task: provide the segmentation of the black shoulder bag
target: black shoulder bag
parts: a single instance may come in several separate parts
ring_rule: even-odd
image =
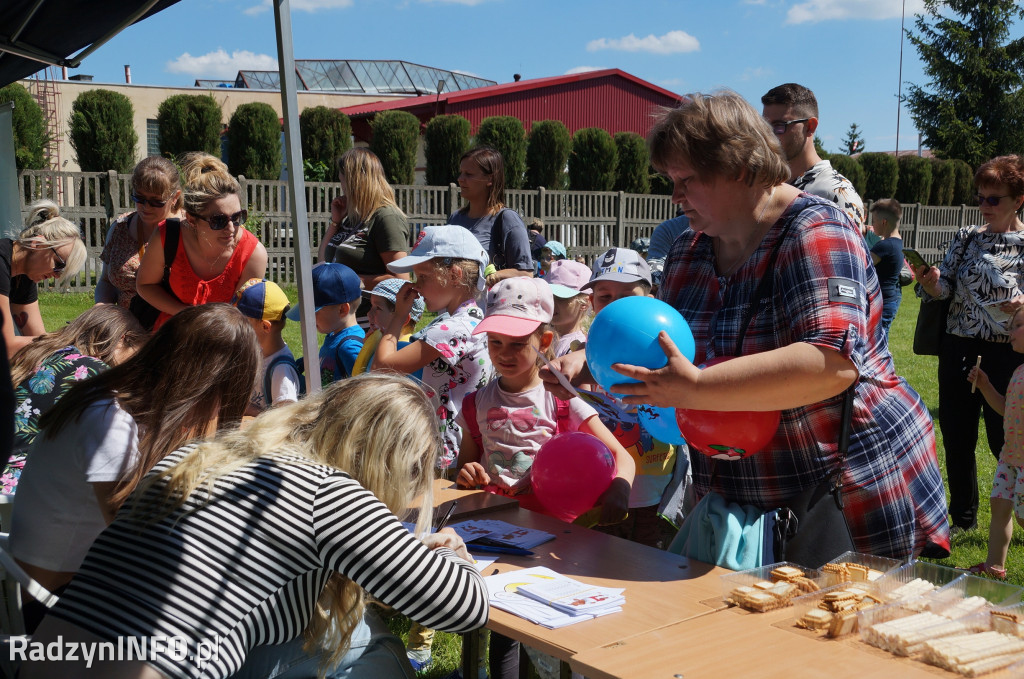
[[[163,276],[160,285],[167,293],[176,298],[169,284],[170,270],[176,256],[180,234],[180,220],[176,218],[168,218],[165,223],[164,256],[164,267]],[[129,309],[130,313],[136,317],[144,328],[148,331],[152,329],[161,312],[142,297],[137,292],[130,302]]]
[[[772,531],[774,556],[774,561],[790,561],[815,568],[846,552],[855,550],[853,540],[843,512],[842,483],[841,477],[848,450],[854,397],[856,385],[851,385],[844,394],[838,444],[839,461],[835,468],[814,486],[799,493],[777,510]],[[736,344],[735,356],[742,355],[742,346],[746,331],[762,298],[773,295],[775,264],[779,250],[795,219],[795,214],[784,227],[769,256],[765,275],[759,282],[742,322]]]
[[[918,355],[927,355],[938,356],[942,340],[946,332],[946,325],[950,307],[954,297],[956,276],[951,277],[951,288],[948,296],[942,300],[926,301],[922,300],[920,306],[913,339],[913,352]],[[960,263],[977,231],[971,231],[964,241],[954,271],[959,268]],[[919,282],[914,289],[921,287]]]

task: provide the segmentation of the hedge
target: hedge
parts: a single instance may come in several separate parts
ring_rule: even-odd
[[[615,190],[622,191],[627,193],[644,194],[648,193],[650,189],[650,182],[647,170],[649,166],[649,153],[643,137],[633,132],[619,132],[614,135],[618,160],[616,170]]]
[[[525,130],[521,121],[513,116],[493,116],[484,119],[478,129],[474,145],[479,146],[485,145],[495,148],[502,156],[504,164],[505,178],[505,187],[509,189],[518,189],[523,187],[525,179],[526,165],[526,145]]]
[[[405,111],[389,110],[378,113],[372,121],[372,139],[369,147],[380,159],[388,181],[392,184],[401,184],[406,185],[414,183],[416,158],[420,126],[419,120],[412,114]]]
[[[18,170],[31,169],[42,169],[46,167],[47,160],[45,149],[48,138],[45,117],[37,102],[24,86],[15,82],[0,89],[0,102],[13,102],[12,123],[16,166]]]
[[[218,157],[221,153],[222,109],[211,95],[197,95],[181,94],[168,97],[158,107],[157,121],[160,153],[166,157],[174,158],[191,151],[202,151]]]
[[[894,197],[897,189],[899,172],[899,166],[894,156],[884,153],[868,152],[860,155],[857,160],[865,171],[866,177],[865,193],[861,195],[863,200],[875,200]]]
[[[566,167],[572,147],[572,140],[569,131],[561,121],[553,120],[545,120],[532,123],[527,146],[526,163],[527,161],[526,187],[532,189],[543,187],[554,190],[564,189],[567,185]]]
[[[905,155],[898,158],[899,170],[898,184],[895,198],[902,203],[912,203],[927,204],[930,195],[932,180],[932,166],[930,161],[922,157],[911,155]]]
[[[352,129],[349,117],[338,109],[325,106],[308,107],[300,113],[299,126],[303,159],[313,165],[321,163],[333,169],[338,158],[352,147]]]
[[[616,145],[611,135],[602,128],[591,127],[578,130],[573,137],[573,145],[568,164],[570,185],[573,190],[606,191],[612,190],[615,184],[618,159]]]
[[[228,165],[232,174],[254,179],[279,179],[282,168],[282,158],[279,117],[274,109],[268,104],[260,102],[241,104],[231,116],[228,128]]]
[[[460,173],[460,159],[469,147],[471,123],[465,117],[455,114],[446,114],[434,117],[427,123],[424,134],[426,165],[426,180],[428,185],[443,186],[456,182]]]
[[[135,164],[135,151],[138,138],[133,122],[134,111],[130,99],[123,94],[103,89],[83,91],[73,102],[69,124],[69,141],[76,154],[76,159],[81,170],[87,172],[104,172],[113,169],[120,173],[131,173]]]

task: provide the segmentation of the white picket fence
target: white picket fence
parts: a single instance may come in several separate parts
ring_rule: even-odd
[[[611,246],[627,246],[635,238],[649,236],[658,224],[676,214],[668,196],[610,192],[550,191],[542,188],[535,190],[506,190],[506,203],[527,221],[538,217],[545,223],[544,236],[564,243],[570,256],[583,255],[588,261]],[[48,198],[60,204],[63,216],[80,223],[88,252],[84,271],[68,283],[71,290],[90,291],[102,266],[99,259],[108,225],[118,216],[135,208],[130,201],[130,174],[106,173],[29,171],[19,173],[19,191],[23,217],[27,216],[27,206],[36,199]],[[243,202],[250,212],[250,226],[269,251],[268,277],[284,285],[294,284],[294,250],[289,197],[285,181],[251,180],[239,177],[245,196]],[[928,259],[937,258],[957,227],[980,222],[980,211],[974,206],[936,207],[906,204],[901,229],[905,243],[919,250]],[[410,243],[422,226],[445,223],[449,214],[461,205],[459,188],[455,186],[395,186],[397,202],[410,220]],[[331,201],[341,192],[338,183],[306,182],[305,193],[313,258],[329,221]]]

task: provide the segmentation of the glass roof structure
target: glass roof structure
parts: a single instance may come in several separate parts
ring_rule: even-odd
[[[446,70],[400,61],[334,60],[296,60],[297,85],[300,91],[318,91],[407,95],[437,94],[438,81],[444,81],[444,93],[495,85],[495,81]],[[278,71],[262,71],[240,70],[235,81],[235,88],[264,89],[280,89],[280,80]]]

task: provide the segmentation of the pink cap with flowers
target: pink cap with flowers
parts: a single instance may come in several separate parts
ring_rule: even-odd
[[[486,295],[486,316],[473,331],[474,335],[486,332],[493,332],[514,337],[521,337],[533,334],[541,324],[551,322],[554,310],[553,294],[547,282],[541,279],[519,276],[503,279],[491,288]]]

